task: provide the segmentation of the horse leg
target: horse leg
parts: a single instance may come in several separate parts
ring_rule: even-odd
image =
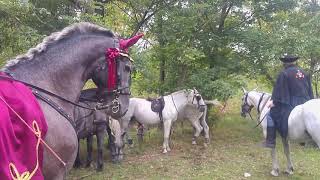
[[[92,156],[93,136],[91,135],[87,137],[87,156],[86,167],[90,167],[92,160],[93,159]]]
[[[120,123],[121,127],[121,132],[124,133],[125,133],[125,142],[130,146],[128,147],[133,147],[133,143],[132,136],[131,138],[128,132],[128,129],[130,129],[129,124],[132,118],[127,119],[123,118],[125,119],[121,119]]]
[[[204,128],[200,125],[199,121],[195,120],[194,120],[190,123],[192,123],[192,127],[193,125],[195,132],[194,130],[194,134],[192,140],[192,144],[195,145],[197,144],[196,140],[199,136],[201,132],[203,129]]]
[[[144,128],[143,124],[139,123],[138,126],[137,135],[139,144],[141,144],[143,141],[144,132]]]
[[[202,115],[200,119],[200,123],[203,128],[204,135],[205,139],[204,146],[208,146],[206,145],[210,143],[209,128],[209,127],[206,121],[206,113]],[[207,111],[206,109],[205,113]]]
[[[74,165],[75,168],[80,168],[82,166],[80,156],[80,139],[78,139],[78,147],[76,159]]]
[[[271,173],[270,171],[271,175],[275,176],[279,176],[279,164],[276,153],[276,148],[274,148],[276,147],[272,148],[271,152],[272,160],[272,170]]]
[[[287,160],[287,168],[285,172],[286,173],[290,175],[294,174],[293,173],[293,169],[294,171],[290,155],[290,149],[289,145],[288,138],[282,138],[283,145],[284,149],[284,152],[286,156]]]
[[[99,129],[99,126],[97,129],[97,144],[98,148],[97,163],[97,171],[102,171],[103,167],[103,147],[104,143],[103,145],[104,139],[104,126],[103,129]]]
[[[166,152],[171,151],[170,147],[169,146],[169,139],[171,128],[171,124],[172,124],[171,120],[164,120],[163,125],[164,129],[163,127],[164,135],[163,149],[163,153],[168,153]]]

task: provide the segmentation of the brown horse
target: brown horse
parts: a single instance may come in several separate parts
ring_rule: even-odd
[[[44,39],[42,43],[38,44],[35,48],[30,49],[27,54],[18,57],[8,62],[2,71],[9,73],[14,79],[23,81],[27,83],[35,85],[73,102],[78,101],[82,89],[88,79],[92,78],[97,68],[100,68],[101,64],[105,64],[105,52],[107,48],[119,48],[119,42],[112,32],[94,24],[86,23],[78,23],[65,28],[62,31],[54,33]],[[71,123],[64,117],[44,101],[38,100],[46,119],[48,126],[48,130],[44,141],[51,147],[66,164],[65,167],[46,147],[44,150],[42,171],[45,179],[61,179],[65,178],[66,174],[72,167],[76,157],[78,144],[76,133]],[[130,71],[124,67],[131,66],[131,62],[128,57],[123,56],[119,56],[117,62],[118,89],[124,87],[114,93],[109,93],[107,101],[103,103],[114,109],[112,105],[116,106],[117,111],[109,111],[110,115],[116,118],[127,111],[129,100]],[[74,105],[53,96],[40,92],[40,94],[49,98],[57,104],[65,113],[70,115],[72,120]]]

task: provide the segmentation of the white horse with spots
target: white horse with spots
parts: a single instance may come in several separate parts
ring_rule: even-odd
[[[163,122],[161,122],[160,118],[158,113],[152,111],[151,106],[151,102],[145,99],[139,98],[130,98],[129,108],[126,114],[120,119],[121,127],[123,132],[127,132],[128,126],[131,119],[133,118],[140,123],[146,125],[153,125],[163,123],[164,138],[163,145],[163,153],[166,153],[171,150],[169,146],[169,139],[172,123],[176,121],[179,113],[183,111],[186,106],[190,105],[197,106],[199,110],[203,109],[204,111],[205,104],[201,96],[196,89],[191,90],[189,89],[187,90],[182,90],[178,91],[166,96],[163,96],[165,104],[162,114],[163,118]],[[199,136],[202,129],[200,126],[197,131],[199,130],[198,135]]]
[[[320,99],[312,99],[301,105],[296,106],[291,112],[288,119],[288,137],[282,139],[284,150],[287,160],[287,168],[285,172],[289,174],[293,174],[293,166],[291,160],[288,139],[293,140],[300,142],[304,142],[312,139],[320,148],[320,113],[319,109],[320,105]],[[266,93],[254,91],[248,91],[244,90],[244,94],[242,98],[242,115],[244,116],[249,113],[254,106],[259,113],[259,123],[263,130],[264,137],[266,137],[267,128],[267,124],[266,113],[268,113],[270,109],[268,108],[267,104],[271,97],[271,95]],[[272,160],[272,169],[271,173],[274,177],[279,175],[279,163],[277,159],[275,147],[271,150]]]

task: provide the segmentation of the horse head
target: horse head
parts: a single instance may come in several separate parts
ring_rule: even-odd
[[[206,105],[200,93],[194,88],[192,89],[188,89],[187,91],[187,95],[188,103],[192,104],[197,106],[200,112],[204,112],[205,111],[205,107]]]
[[[111,88],[107,86],[110,85],[110,72],[111,68],[107,64],[105,59],[99,61],[99,65],[95,68],[91,78],[98,88],[97,96],[100,102],[110,107],[106,109],[108,114],[115,118],[118,118],[124,115],[128,108],[129,104],[129,97],[131,93],[130,91],[131,79],[131,74],[133,66],[132,63],[132,59],[126,54],[120,53],[115,62],[115,67],[116,82],[114,87]]]
[[[253,104],[252,106],[251,102],[248,101],[249,93],[251,93],[247,91],[243,88],[242,104],[241,105],[241,115],[242,117],[246,117],[247,114],[250,113],[253,107]]]

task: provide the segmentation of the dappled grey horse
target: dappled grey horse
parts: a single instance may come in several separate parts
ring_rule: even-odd
[[[293,174],[293,165],[291,160],[290,153],[289,139],[294,140],[298,142],[303,142],[312,139],[320,148],[320,113],[319,109],[320,105],[320,99],[314,99],[306,102],[306,103],[296,106],[291,112],[288,119],[288,136],[285,138],[282,137],[283,148],[287,159],[287,167],[285,171],[288,174]],[[264,138],[267,134],[267,120],[266,114],[271,110],[267,106],[268,100],[269,102],[271,98],[271,94],[266,93],[262,92],[252,91],[247,91],[244,89],[244,94],[242,98],[242,114],[245,118],[246,114],[250,114],[251,109],[254,107],[257,109],[259,116],[257,124],[262,127]],[[271,173],[274,177],[279,175],[279,162],[278,162],[276,149],[275,147],[271,149],[272,161],[272,169]]]
[[[119,48],[119,43],[118,38],[110,31],[96,25],[88,23],[79,23],[70,26],[45,38],[42,43],[38,44],[35,48],[30,49],[27,54],[18,57],[8,62],[2,71],[7,72],[12,78],[36,85],[58,96],[54,96],[41,90],[39,94],[50,99],[55,105],[59,107],[59,112],[53,108],[43,100],[38,100],[42,109],[48,125],[48,130],[44,141],[55,151],[62,161],[58,160],[47,148],[44,148],[43,163],[42,172],[45,179],[61,179],[65,178],[66,173],[71,169],[76,158],[78,142],[76,133],[73,126],[72,117],[74,109],[74,105],[68,102],[77,102],[81,91],[87,80],[93,77],[94,71],[103,64],[106,64],[105,53],[108,48]],[[108,92],[108,97],[104,103],[107,108],[108,113],[114,117],[120,117],[123,113],[127,111],[129,100],[129,92],[130,72],[124,67],[132,65],[128,58],[121,55],[117,57],[118,90],[121,87],[128,87],[117,91],[112,91]],[[69,101],[62,100],[62,96]],[[111,111],[117,109],[119,111]]]
[[[100,110],[94,111],[77,107],[76,106],[74,114],[76,126],[76,130],[78,138],[78,140],[87,138],[87,158],[86,167],[89,167],[92,161],[92,151],[93,135],[96,135],[97,139],[97,147],[98,151],[97,158],[97,170],[101,171],[103,167],[103,158],[104,142],[104,138],[107,131],[108,135],[108,146],[111,151],[112,162],[119,162],[122,160],[123,156],[122,152],[123,144],[121,132],[120,125],[118,121],[108,116],[104,110]],[[89,89],[82,91],[80,98],[80,104],[86,107],[93,108],[95,107],[97,102],[96,98],[91,95],[95,93],[95,89]],[[80,146],[79,145],[78,150],[77,158],[75,163],[75,167],[81,167],[80,155],[79,157]],[[84,101],[82,100],[87,99]],[[91,99],[91,101],[88,100]]]

